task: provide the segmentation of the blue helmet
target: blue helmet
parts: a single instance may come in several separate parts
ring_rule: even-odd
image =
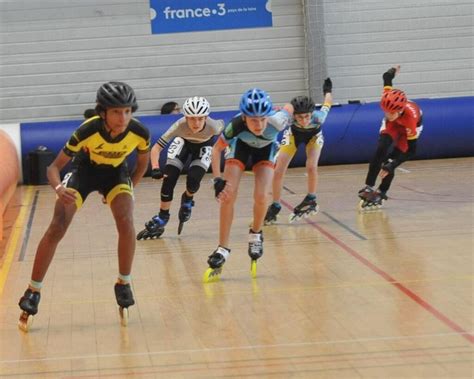
[[[242,95],[239,107],[241,113],[247,116],[254,117],[261,117],[269,115],[272,111],[273,104],[268,94],[263,90],[256,88],[254,88],[249,90]]]

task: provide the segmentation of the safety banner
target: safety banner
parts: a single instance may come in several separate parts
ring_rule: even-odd
[[[237,29],[267,27],[271,27],[272,23],[271,0],[233,0],[229,1],[217,0],[150,0],[151,25],[152,33],[158,34],[231,29]]]

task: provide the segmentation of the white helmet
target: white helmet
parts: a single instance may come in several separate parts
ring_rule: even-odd
[[[186,100],[183,105],[182,109],[185,116],[189,117],[193,117],[208,116],[210,112],[210,106],[208,101],[203,97],[191,97]]]

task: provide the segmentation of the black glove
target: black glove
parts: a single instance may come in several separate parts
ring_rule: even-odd
[[[152,169],[151,173],[151,177],[158,180],[163,178],[164,174],[162,170],[159,168],[154,168],[156,169]]]
[[[323,84],[323,94],[325,95],[332,92],[332,82],[330,78],[326,78]]]
[[[396,68],[392,67],[383,74],[384,87],[385,86],[392,86],[392,82],[395,76],[396,72]]]
[[[220,193],[222,192],[226,185],[226,180],[222,179],[221,177],[217,177],[216,179],[215,177],[213,181],[214,183],[215,197],[217,198]]]

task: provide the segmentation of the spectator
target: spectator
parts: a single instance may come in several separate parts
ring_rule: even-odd
[[[95,109],[91,108],[85,110],[83,115],[86,120],[93,117],[98,115]]]
[[[180,109],[178,103],[176,102],[166,102],[161,108],[161,113],[162,115],[171,114],[178,114],[180,113]]]

